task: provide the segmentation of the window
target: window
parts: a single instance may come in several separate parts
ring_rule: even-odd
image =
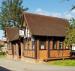
[[[46,49],[45,45],[45,41],[40,41],[40,49],[42,50]]]
[[[56,41],[53,41],[53,49],[56,49]]]
[[[24,29],[20,29],[19,31],[19,35],[22,37],[24,37]]]
[[[59,49],[63,49],[63,42],[60,41],[59,44]]]

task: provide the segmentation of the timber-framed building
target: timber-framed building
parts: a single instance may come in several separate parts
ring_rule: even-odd
[[[24,26],[24,27],[20,29],[20,28],[13,27],[11,28],[7,27],[6,30],[6,35],[8,43],[8,55],[12,57],[13,58],[29,58],[37,60],[44,60],[53,59],[66,58],[70,56],[70,49],[65,46],[64,40],[66,35],[66,31],[68,26],[68,24],[67,20],[59,18],[47,16],[40,15],[29,13],[24,13],[23,16],[24,24],[23,22]]]

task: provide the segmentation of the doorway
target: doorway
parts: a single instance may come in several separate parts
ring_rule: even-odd
[[[19,54],[19,58],[21,58],[21,46],[19,42],[18,45],[19,46],[18,49]]]

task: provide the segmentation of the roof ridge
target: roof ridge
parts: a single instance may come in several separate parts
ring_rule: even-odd
[[[36,15],[39,16],[52,18],[59,19],[67,21],[67,19],[63,18],[62,18],[51,16],[39,14],[31,12],[23,12],[26,14]]]

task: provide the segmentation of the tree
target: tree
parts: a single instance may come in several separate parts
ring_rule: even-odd
[[[75,19],[72,18],[70,21],[70,24],[68,28],[65,40],[66,45],[69,46],[73,44],[75,44]]]
[[[22,27],[23,21],[21,18],[23,11],[25,11],[29,8],[25,8],[25,10],[22,5],[22,2],[24,1],[20,0],[3,0],[1,8],[0,17],[0,25],[3,30],[5,27],[11,27],[15,26],[18,27]]]
[[[75,19],[73,17],[70,21],[69,27],[68,27],[65,40],[66,46],[72,46],[70,45],[75,44]],[[75,9],[75,5],[73,5],[70,10],[71,11]],[[66,1],[71,1],[69,0],[63,0]]]

